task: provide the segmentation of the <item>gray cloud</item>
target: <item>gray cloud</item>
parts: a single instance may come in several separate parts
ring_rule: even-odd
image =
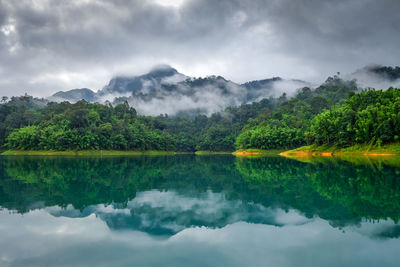
[[[238,0],[183,0],[179,7],[159,5],[157,0],[121,0],[113,1],[99,0],[59,1],[50,0],[24,1],[0,0],[0,94],[5,95],[21,94],[25,92],[38,96],[47,96],[59,90],[87,87],[97,90],[103,87],[111,77],[117,74],[137,75],[146,71],[156,64],[167,63],[190,76],[221,75],[236,82],[279,76],[315,81],[321,81],[336,71],[351,72],[367,64],[397,65],[398,44],[400,40],[400,2],[396,0],[346,0],[332,1],[302,0],[296,1],[256,0],[252,1]]]

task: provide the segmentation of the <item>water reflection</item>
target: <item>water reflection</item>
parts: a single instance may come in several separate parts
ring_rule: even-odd
[[[157,266],[398,266],[400,259],[398,253],[399,239],[375,239],[376,233],[394,226],[393,222],[386,221],[379,224],[364,221],[359,226],[347,226],[340,230],[332,227],[324,220],[316,218],[310,220],[290,209],[288,213],[307,222],[300,224],[290,224],[280,227],[269,225],[240,222],[228,225],[223,228],[190,227],[167,239],[155,238],[140,231],[111,231],[101,219],[93,214],[83,218],[54,217],[44,209],[30,211],[24,215],[10,214],[6,211],[0,211],[0,233],[1,237],[0,242],[0,266],[7,266]],[[276,212],[278,221],[287,219],[287,213],[281,210]]]
[[[125,229],[139,230],[154,235],[161,235],[168,236],[173,235],[187,228],[194,227],[221,228],[225,226],[239,221],[279,226],[291,224],[302,224],[309,220],[301,216],[293,213],[286,213],[281,210],[272,209],[259,204],[243,202],[239,200],[227,200],[222,193],[213,193],[210,191],[191,196],[181,195],[174,191],[162,192],[154,191],[141,192],[137,194],[136,198],[129,202],[123,207],[116,205],[112,205],[106,206],[102,204],[89,206],[81,211],[73,208],[71,205],[65,208],[55,207],[45,209],[51,214],[58,217],[62,216],[74,218],[81,217],[85,217],[93,214],[105,221],[110,229],[120,230]]]
[[[221,227],[233,222],[231,214],[242,214],[238,219],[256,223],[267,221],[259,215],[251,215],[252,211],[259,214],[263,213],[262,208],[296,209],[308,218],[318,216],[328,221],[334,226],[342,226],[359,223],[362,218],[377,220],[382,219],[391,219],[397,222],[400,215],[400,169],[387,165],[380,165],[379,169],[367,165],[346,162],[328,161],[311,164],[283,158],[236,159],[230,156],[198,157],[185,155],[172,157],[102,158],[2,158],[0,172],[0,206],[23,213],[30,210],[50,206],[66,207],[70,205],[84,213],[90,210],[89,206],[99,204],[119,206],[137,214],[154,209],[160,214],[152,216],[159,218],[170,215],[172,220],[178,220],[172,212],[164,207],[152,207],[154,201],[165,203],[196,203],[181,212],[192,220],[182,218],[185,226],[198,226]],[[194,209],[203,205],[220,207],[219,212],[227,218],[225,223],[217,216],[214,220],[206,221],[213,217],[206,213],[201,220]],[[133,208],[128,206],[139,202],[145,195],[150,202]],[[215,203],[210,204],[211,199],[218,199],[219,203],[234,205],[229,208]],[[143,193],[150,190],[162,191],[163,193]],[[249,213],[245,217],[240,210]]]
[[[2,157],[0,163],[0,234],[0,265],[22,266],[87,265],[131,265],[133,258],[136,265],[191,266],[215,265],[220,266],[266,265],[279,266],[339,265],[394,266],[400,263],[397,251],[400,244],[400,226],[397,222],[400,215],[400,170],[395,164],[379,161],[320,160],[304,162],[276,157],[249,159],[226,156],[197,157],[190,155],[163,157],[79,158]],[[333,250],[341,257],[334,257]]]

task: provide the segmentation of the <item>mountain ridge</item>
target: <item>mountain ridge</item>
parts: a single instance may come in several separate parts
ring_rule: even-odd
[[[268,79],[256,80],[251,81],[241,84],[231,81],[221,76],[212,75],[198,78],[187,76],[179,72],[174,68],[168,65],[160,65],[153,68],[147,73],[136,76],[125,76],[121,75],[115,76],[101,89],[96,92],[88,88],[74,89],[66,91],[59,91],[48,98],[49,100],[59,102],[65,101],[76,102],[83,99],[88,102],[97,102],[102,103],[109,101],[114,104],[122,103],[126,101],[137,109],[139,113],[150,115],[167,114],[172,115],[183,112],[209,115],[215,112],[220,111],[229,106],[236,106],[241,104],[248,103],[281,94],[281,85],[287,86],[287,91],[293,91],[298,88],[309,85],[307,82],[298,80],[284,79],[280,77],[273,77]]]

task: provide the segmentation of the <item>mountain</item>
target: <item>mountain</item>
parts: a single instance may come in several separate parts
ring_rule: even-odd
[[[65,91],[60,91],[54,94],[50,97],[48,98],[50,101],[61,102],[63,101],[76,102],[83,99],[89,102],[96,102],[97,96],[96,98],[96,93],[91,90],[87,88],[83,88],[79,89],[74,89],[64,92]]]
[[[260,81],[255,81],[242,85],[228,80],[221,76],[209,76],[204,78],[190,78],[177,82],[166,82],[166,79],[154,82],[148,86],[129,93],[131,95],[116,98],[113,103],[121,103],[127,100],[139,113],[150,115],[168,114],[172,115],[177,114],[205,114],[207,115],[224,110],[227,106],[237,106],[245,103],[249,103],[273,96],[281,95],[283,91],[287,91],[292,92],[296,89],[309,84],[304,82],[300,82],[278,78],[274,78]]]
[[[241,84],[248,90],[248,99],[252,101],[258,101],[264,98],[273,96],[275,97],[280,96],[284,92],[292,97],[298,89],[306,86],[310,86],[310,83],[301,80],[289,79],[283,79],[279,77],[274,77],[269,79],[259,80],[252,81]]]
[[[128,77],[118,76],[111,79],[108,85],[98,92],[99,95],[102,96],[110,94],[123,94],[150,93],[164,84],[176,83],[184,80],[188,77],[180,73],[175,69],[167,65],[161,65],[154,68],[148,73],[140,76],[132,77]]]
[[[110,101],[114,104],[122,103],[126,101],[137,110],[139,114],[152,115],[167,114],[171,115],[180,114],[204,114],[208,115],[223,110],[229,106],[234,106],[280,95],[284,92],[291,93],[297,89],[309,85],[307,82],[292,80],[285,80],[279,77],[240,84],[228,80],[221,76],[210,76],[203,78],[193,78],[180,73],[175,69],[167,65],[162,65],[154,68],[149,72],[143,75],[130,77],[128,76],[117,76],[111,79],[109,83],[96,93],[87,88],[70,90],[65,92],[59,92],[50,97],[49,100],[56,101],[66,101],[74,102],[83,99],[89,102],[101,102]]]

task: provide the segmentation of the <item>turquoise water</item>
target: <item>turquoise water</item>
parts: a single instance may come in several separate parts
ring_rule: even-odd
[[[309,163],[278,157],[247,159],[227,155],[209,156],[179,155],[163,157],[121,157],[99,158],[37,157],[0,157],[0,266],[400,266],[400,223],[400,168],[380,162],[366,160],[351,162],[336,160],[326,160]]]

